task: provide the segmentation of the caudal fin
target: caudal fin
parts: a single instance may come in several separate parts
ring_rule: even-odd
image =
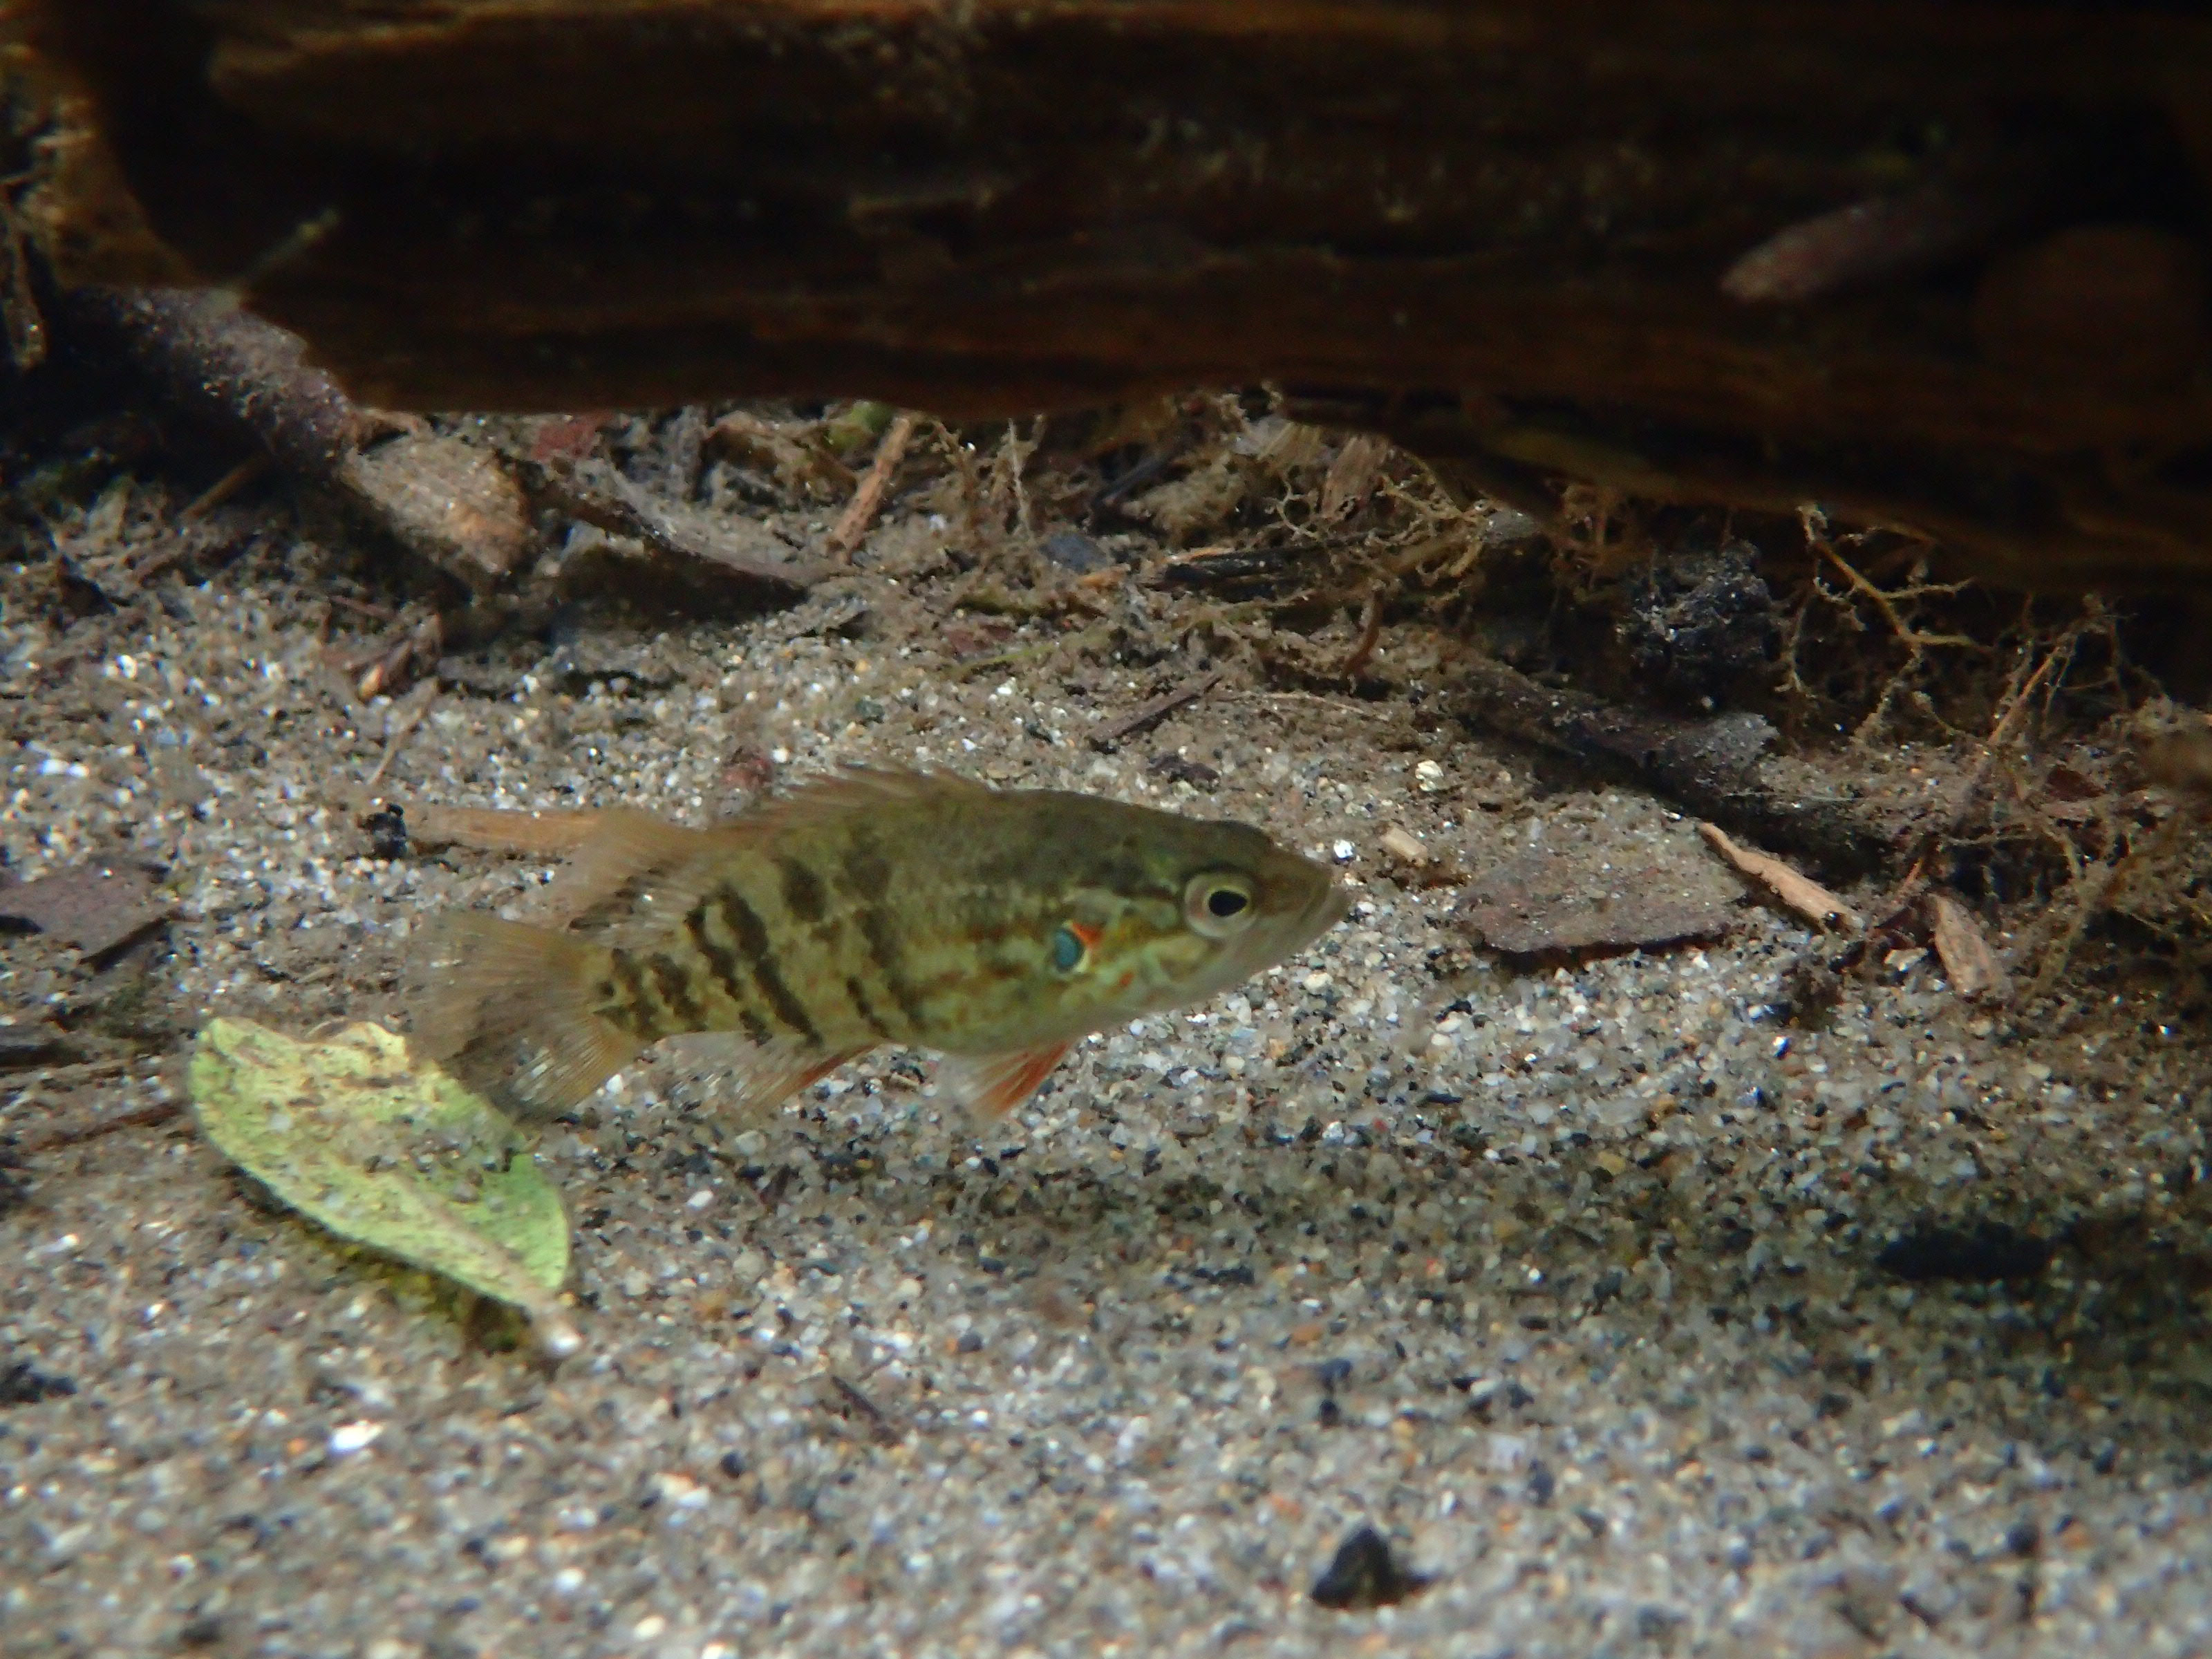
[[[606,946],[549,929],[474,914],[450,913],[434,921],[417,968],[422,984],[414,1018],[417,1048],[504,1109],[530,1116],[553,1115],[587,1097],[647,1045],[597,1015],[597,990],[611,953]]]

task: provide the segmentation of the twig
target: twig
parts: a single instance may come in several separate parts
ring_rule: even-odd
[[[1102,752],[1108,752],[1125,738],[1154,726],[1171,713],[1202,696],[1223,678],[1224,671],[1216,670],[1202,675],[1098,727],[1089,736],[1091,744]]]
[[[533,855],[560,855],[574,850],[599,824],[600,814],[590,810],[513,811],[421,804],[404,809],[409,840],[420,848],[459,845],[476,850]]]
[[[858,1412],[869,1425],[872,1436],[880,1443],[889,1445],[897,1443],[900,1435],[887,1414],[856,1386],[836,1373],[828,1373],[829,1379],[843,1401]]]
[[[1382,611],[1382,593],[1379,587],[1370,593],[1366,601],[1361,634],[1352,649],[1337,672],[1346,679],[1355,679],[1370,658],[1379,641]]]
[[[395,712],[389,724],[385,748],[379,762],[363,785],[364,791],[373,793],[407,738],[421,726],[436,699],[437,688],[435,681],[427,681]]]
[[[270,458],[265,453],[255,453],[240,461],[178,513],[179,521],[198,521],[264,475],[270,466]]]
[[[860,544],[878,511],[915,429],[915,417],[903,411],[896,416],[882,439],[867,471],[861,477],[851,500],[830,533],[828,544],[832,552],[848,557]]]
[[[50,1131],[43,1135],[30,1137],[11,1149],[10,1157],[19,1159],[70,1146],[82,1144],[122,1129],[160,1124],[181,1115],[182,1102],[168,1099]],[[128,1063],[111,1063],[111,1069],[118,1072],[128,1068]]]
[[[191,422],[234,441],[249,441],[285,471],[325,489],[398,546],[422,556],[479,592],[489,588],[520,563],[532,537],[526,506],[512,476],[494,456],[458,437],[397,425],[401,435],[380,444],[367,441],[396,428],[393,418],[360,410],[331,377],[308,362],[298,337],[243,310],[224,295],[175,289],[120,289],[88,285],[68,293],[60,315],[82,337],[135,368],[160,398]],[[234,474],[185,513],[205,512],[245,480]]]
[[[1707,844],[1739,872],[1764,887],[1783,904],[1820,928],[1838,927],[1854,933],[1861,930],[1860,918],[1842,898],[1777,858],[1737,844],[1715,824],[1700,822],[1696,828]]]

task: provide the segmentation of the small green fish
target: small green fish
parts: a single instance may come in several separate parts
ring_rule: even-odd
[[[424,1047],[459,1077],[510,1109],[544,1115],[576,1103],[655,1041],[691,1032],[736,1034],[738,1105],[763,1109],[881,1044],[930,1048],[947,1057],[940,1079],[974,1109],[1000,1114],[1026,1100],[1078,1039],[1140,1015],[1200,1001],[1296,953],[1345,916],[1347,901],[1326,869],[1237,823],[1197,820],[1069,792],[1002,792],[943,775],[855,769],[708,830],[685,830],[636,811],[610,811],[550,895],[556,911],[611,924],[580,933],[459,914],[442,918],[434,935],[434,993],[417,1019]]]

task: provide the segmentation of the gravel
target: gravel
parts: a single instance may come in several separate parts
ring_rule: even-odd
[[[517,807],[629,801],[690,818],[724,809],[762,777],[872,758],[1246,818],[1340,866],[1358,913],[1306,956],[1202,1008],[1092,1038],[1023,1113],[981,1127],[941,1108],[925,1066],[884,1054],[757,1122],[716,1115],[712,1083],[659,1063],[630,1073],[542,1143],[576,1227],[580,1356],[548,1368],[490,1321],[253,1199],[181,1119],[37,1154],[0,1237],[0,1643],[9,1653],[351,1656],[1132,1653],[1540,1655],[2203,1652],[2212,1642],[2201,1175],[2208,1055],[2173,984],[2085,976],[2031,1020],[1961,1005],[1925,954],[1856,980],[1817,1027],[1779,1012],[1805,929],[1747,903],[1722,943],[1516,972],[1482,958],[1453,917],[1456,886],[1405,884],[1382,837],[1395,825],[1472,876],[1534,852],[1712,878],[1692,826],[1651,799],[1540,778],[1412,705],[1267,691],[1239,673],[1108,756],[1079,740],[1192,670],[1081,667],[1048,651],[976,674],[951,665],[926,577],[888,562],[794,613],[656,630],[586,617],[576,651],[520,641],[480,653],[397,748],[380,787],[394,799]],[[233,1012],[294,1028],[387,1013],[407,932],[436,905],[520,902],[547,868],[467,851],[380,858],[348,793],[383,757],[394,704],[356,708],[326,661],[319,592],[354,577],[313,544],[274,541],[209,580],[74,629],[18,605],[0,633],[0,846],[21,879],[125,852],[159,861],[178,908],[161,955],[92,966],[45,936],[0,937],[0,1006],[15,1020],[105,1018],[125,999],[150,1056],[9,1072],[0,1133],[27,1139],[162,1099],[199,1018]],[[1363,1526],[1387,1541],[1407,1593],[1386,1606],[1320,1606],[1314,1584]],[[818,626],[859,594],[874,631]],[[1913,1240],[1910,1276],[1880,1261]]]

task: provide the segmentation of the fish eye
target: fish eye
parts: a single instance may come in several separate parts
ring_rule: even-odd
[[[1183,907],[1186,921],[1194,932],[1211,938],[1226,938],[1243,930],[1253,920],[1254,896],[1251,883],[1243,876],[1224,872],[1207,872],[1193,878],[1185,888]]]
[[[1061,926],[1052,936],[1049,947],[1051,964],[1056,971],[1065,974],[1073,973],[1081,966],[1089,951],[1089,944],[1073,926]]]

